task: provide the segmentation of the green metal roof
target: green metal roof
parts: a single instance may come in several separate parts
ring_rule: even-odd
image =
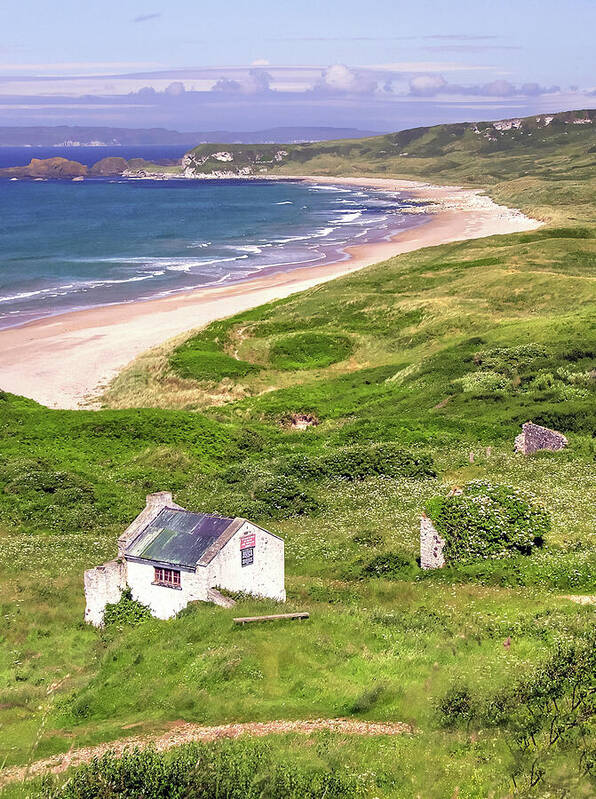
[[[124,555],[139,559],[189,567],[194,567],[209,547],[221,536],[235,519],[231,518],[191,512],[178,509],[164,508],[127,547]]]

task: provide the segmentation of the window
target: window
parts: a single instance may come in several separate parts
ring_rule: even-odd
[[[154,583],[160,585],[175,588],[181,588],[180,571],[159,567],[155,567]]]
[[[241,565],[242,567],[250,565],[254,563],[254,547],[249,547],[241,550]]]

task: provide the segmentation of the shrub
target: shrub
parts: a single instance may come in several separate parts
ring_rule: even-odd
[[[463,493],[433,499],[427,506],[427,512],[436,528],[445,541],[444,555],[447,563],[463,563],[482,558],[500,558],[519,553],[530,554],[533,548],[541,545],[544,537],[550,529],[550,519],[546,510],[536,503],[532,496],[512,487],[501,485],[493,485],[484,481],[473,481],[464,488]]]
[[[266,477],[257,482],[252,491],[253,496],[267,514],[273,518],[284,518],[311,513],[319,507],[317,500],[305,490],[297,480],[291,477],[281,475],[270,477]]]
[[[343,360],[351,354],[353,347],[351,340],[345,335],[320,332],[301,332],[284,336],[276,340],[270,348],[269,356],[271,365],[277,369],[288,370],[297,370],[321,368]]]
[[[351,447],[339,448],[320,456],[293,456],[277,463],[277,467],[280,471],[305,479],[320,480],[326,478],[338,478],[348,480],[355,480],[373,476],[398,477],[432,477],[436,476],[430,456],[423,454],[414,455],[392,443],[370,445],[356,445]]]
[[[511,347],[499,347],[477,352],[474,356],[474,363],[480,365],[484,368],[492,369],[498,372],[513,375],[519,368],[530,364],[537,359],[546,358],[548,355],[548,350],[541,345],[530,343]]]
[[[471,720],[475,713],[476,709],[476,704],[469,690],[466,686],[452,686],[438,702],[436,706],[438,712],[441,725],[448,728],[453,727],[457,724],[463,721],[467,722]]]
[[[453,381],[456,384],[461,385],[463,391],[467,393],[482,394],[488,392],[501,391],[507,388],[508,384],[508,380],[502,375],[490,370],[469,373]]]
[[[185,797],[217,797],[221,799],[318,799],[358,799],[369,795],[370,777],[355,776],[345,770],[339,771],[333,768],[333,764],[309,765],[299,762],[280,761],[273,756],[271,748],[265,741],[226,741],[207,744],[187,744],[169,752],[158,752],[151,748],[126,751],[121,758],[110,752],[75,769],[66,783],[60,786],[49,777],[35,796],[46,799],[88,799],[93,796],[108,799],[181,799]]]
[[[348,712],[351,714],[361,714],[366,713],[376,706],[386,690],[385,686],[382,684],[377,684],[362,692],[348,707]]]
[[[361,570],[362,576],[369,577],[392,577],[403,574],[403,572],[409,570],[413,563],[399,553],[391,552],[379,554],[363,566]]]
[[[119,601],[115,603],[108,603],[105,608],[104,615],[104,628],[128,626],[135,626],[151,617],[151,611],[147,606],[132,598],[132,593],[130,588],[126,587],[123,591]]]

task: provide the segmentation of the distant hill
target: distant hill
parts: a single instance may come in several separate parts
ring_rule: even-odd
[[[199,145],[185,156],[184,162],[188,170],[198,174],[230,173],[237,174],[278,174],[381,175],[431,179],[441,182],[459,181],[477,185],[484,185],[530,174],[541,174],[543,158],[548,160],[543,167],[551,174],[566,167],[565,155],[582,156],[582,164],[587,167],[596,165],[596,110],[579,110],[496,121],[437,125],[355,140],[343,140],[291,145],[282,147],[274,145],[228,146],[223,154],[220,147],[206,143]]]
[[[372,131],[364,131],[352,128],[316,127],[278,127],[249,132],[214,131],[206,132],[181,132],[160,128],[141,129],[125,128],[68,126],[36,127],[0,127],[0,146],[27,146],[128,145],[180,145],[192,146],[202,142],[237,143],[287,143],[308,142],[360,137],[374,135]]]

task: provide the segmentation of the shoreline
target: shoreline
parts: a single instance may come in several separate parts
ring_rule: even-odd
[[[429,184],[392,178],[307,176],[276,176],[272,179],[290,179],[337,185],[347,185],[403,192],[432,204],[423,211],[432,215],[429,221],[400,232],[390,240],[344,247],[348,258],[316,266],[288,269],[218,286],[182,291],[157,299],[103,306],[52,316],[0,331],[0,389],[33,399],[51,408],[74,409],[84,407],[102,394],[108,384],[126,365],[143,352],[185,332],[200,328],[211,322],[312,287],[398,255],[421,248],[456,241],[534,229],[542,224],[516,210],[497,205],[480,190]]]

